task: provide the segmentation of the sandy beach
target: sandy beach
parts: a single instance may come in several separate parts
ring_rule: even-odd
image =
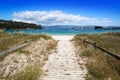
[[[57,40],[70,40],[75,36],[71,35],[56,35],[51,37],[54,39]]]

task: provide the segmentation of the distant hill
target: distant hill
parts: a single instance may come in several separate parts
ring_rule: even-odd
[[[94,26],[96,27],[93,29],[98,30],[105,29],[101,26]]]
[[[32,23],[19,22],[8,20],[0,20],[0,29],[42,29],[42,27],[43,26],[39,25]]]
[[[109,26],[105,27],[101,26],[95,26],[95,28],[93,29],[98,30],[120,30],[120,27],[118,26]]]

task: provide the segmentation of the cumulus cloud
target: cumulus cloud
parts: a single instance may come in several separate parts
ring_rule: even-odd
[[[57,10],[55,11],[29,11],[15,12],[13,13],[14,19],[12,20],[17,21],[21,21],[40,24],[45,25],[108,25],[112,24],[113,21],[110,20],[106,18],[102,19],[98,18],[91,18],[79,15],[70,14],[62,12],[62,11]]]

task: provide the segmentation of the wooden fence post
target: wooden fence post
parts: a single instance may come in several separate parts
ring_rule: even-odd
[[[85,47],[87,48],[86,38],[85,40],[84,38],[83,42]]]
[[[95,52],[96,54],[96,47],[97,43],[95,42],[93,42],[93,44]]]

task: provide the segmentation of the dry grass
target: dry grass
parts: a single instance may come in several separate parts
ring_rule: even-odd
[[[20,52],[18,53],[22,53],[26,55],[30,55],[31,53],[29,50],[25,50],[21,48],[22,49],[16,50]]]
[[[38,80],[38,78],[39,78],[42,73],[43,75],[43,72],[42,72],[40,64],[37,63],[33,65],[29,65],[28,68],[27,66],[25,70],[20,72],[17,74],[7,77],[6,79],[11,80]]]
[[[85,57],[91,57],[92,56],[94,52],[93,48],[89,48],[91,47],[82,49],[81,54],[80,52],[80,57],[84,56]]]
[[[35,41],[40,38],[42,38],[46,40],[51,39],[52,39],[51,36],[49,36],[45,34],[31,34],[29,37],[30,40]]]
[[[120,40],[120,35],[119,37],[120,33],[106,33],[104,34],[96,34],[90,35],[89,34],[88,39],[92,39],[90,40],[97,42],[97,44],[101,46],[102,47],[103,47],[113,52],[120,54],[120,48],[119,50],[120,44],[119,46]]]
[[[83,37],[81,38],[86,37],[87,39],[88,40],[94,42],[94,41],[98,43],[98,45],[99,45],[109,50],[118,54],[120,54],[120,48],[119,50],[120,46],[119,44],[120,42],[120,33],[107,33],[103,34],[96,34],[88,35],[86,34],[82,35],[78,35],[74,37],[74,41],[75,41],[76,44],[81,44],[77,46],[83,45],[81,46],[83,47],[79,49],[82,51],[78,54],[80,54],[80,57],[84,57],[85,59],[87,56],[88,61],[86,65],[86,66],[88,70],[88,75],[86,76],[86,80],[110,80],[108,79],[113,80],[120,80],[120,61],[108,55],[105,55],[107,54],[97,49],[94,49],[94,47],[89,45],[86,45],[89,47],[85,47],[83,41],[82,41],[75,39],[77,37]]]
[[[15,45],[17,45],[24,42],[25,41],[29,40],[30,41],[34,41],[40,38],[43,38],[47,40],[52,38],[51,37],[45,34],[37,34],[31,35],[33,34],[18,33],[10,34],[2,32],[0,32],[0,51],[7,49]]]
[[[49,45],[47,46],[47,50],[55,49],[58,42],[59,41],[57,41],[53,39],[51,39]]]

